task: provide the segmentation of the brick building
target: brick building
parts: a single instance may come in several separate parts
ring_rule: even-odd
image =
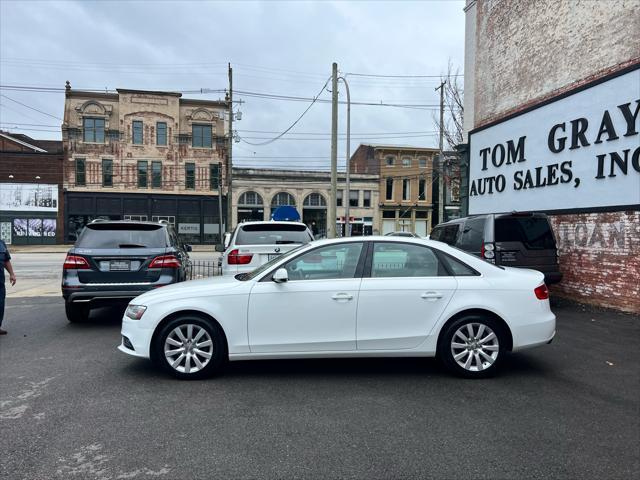
[[[225,117],[227,102],[183,99],[179,93],[118,89],[116,93],[99,93],[74,90],[67,86],[62,130],[65,158],[64,167],[66,241],[74,241],[79,231],[93,218],[157,220],[165,220],[173,224],[184,242],[194,244],[218,242],[219,217],[218,201],[225,203],[225,191],[219,191],[219,179],[226,173],[228,123]]]
[[[360,145],[348,161],[351,174],[365,173],[377,175],[379,179],[380,209],[379,223],[381,227],[380,233],[384,234],[395,231],[409,231],[423,236],[430,232],[432,226],[433,202],[433,161],[438,149],[413,147],[376,145]]]
[[[563,281],[552,290],[555,294],[580,301],[640,313],[640,38],[637,34],[640,16],[637,2],[614,0],[606,2],[558,2],[554,0],[540,0],[535,2],[466,0],[465,100],[465,130],[468,134],[469,186],[469,213],[478,213],[517,210],[535,210],[549,213],[558,242]]]
[[[234,185],[232,206],[234,215],[233,224],[251,220],[269,220],[274,209],[282,205],[290,205],[296,208],[303,222],[313,227],[314,233],[319,239],[327,235],[328,209],[331,181],[330,172],[241,168],[233,168],[233,181]],[[379,184],[377,175],[365,174],[353,174],[350,178],[350,231],[353,236],[371,235],[380,233],[380,225],[378,221],[379,201],[378,188]],[[345,234],[345,173],[338,173],[336,233],[340,236]]]
[[[63,226],[64,198],[62,190],[63,178],[63,154],[61,141],[36,140],[24,135],[0,131],[0,238],[10,244],[45,244],[62,243],[64,237]]]

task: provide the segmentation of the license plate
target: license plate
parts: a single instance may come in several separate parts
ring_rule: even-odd
[[[117,261],[110,261],[110,263],[109,267],[110,271],[129,271],[130,269],[130,261],[126,260],[119,260]]]
[[[513,251],[505,251],[501,252],[501,260],[504,262],[515,262],[517,259],[517,252]]]
[[[269,254],[268,256],[268,260],[270,261],[280,256],[282,254],[276,253],[278,254]]]

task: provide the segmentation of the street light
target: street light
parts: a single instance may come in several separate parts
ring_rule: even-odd
[[[346,152],[346,165],[345,194],[342,199],[345,203],[345,236],[350,236],[350,93],[348,84],[345,77],[341,76],[337,78],[343,81],[346,87],[347,101],[347,129]],[[331,220],[335,222],[335,219]]]

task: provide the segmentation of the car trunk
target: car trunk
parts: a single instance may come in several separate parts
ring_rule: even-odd
[[[517,217],[497,218],[495,224],[495,234],[496,264],[506,266],[523,267],[530,268],[544,272],[558,271],[557,252],[555,240],[547,219],[543,217],[527,216]]]
[[[149,283],[157,281],[162,273],[163,268],[148,268],[153,259],[167,253],[167,248],[133,248],[129,249],[91,249],[91,254],[81,253],[74,254],[84,257],[89,263],[91,270],[78,270],[79,282],[87,284],[130,283]]]

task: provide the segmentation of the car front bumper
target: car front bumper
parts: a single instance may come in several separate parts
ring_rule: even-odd
[[[121,343],[118,347],[119,350],[130,355],[145,358],[150,358],[150,348],[151,340],[155,329],[148,326],[143,322],[139,320],[132,320],[125,316],[122,321],[121,334],[123,338],[121,338]],[[131,346],[126,345],[125,336]]]

